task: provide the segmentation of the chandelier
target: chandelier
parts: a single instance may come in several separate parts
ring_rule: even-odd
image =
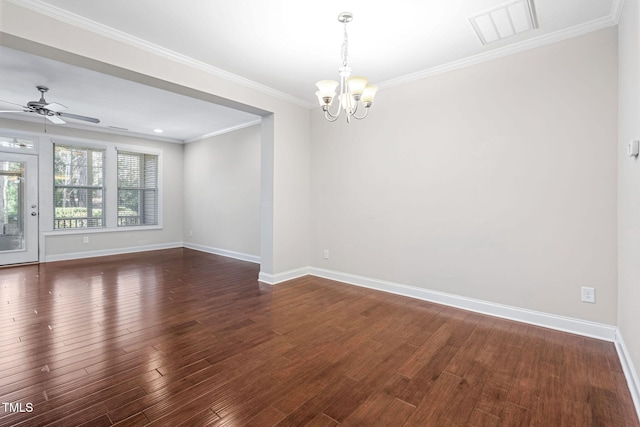
[[[343,110],[345,111],[347,123],[353,117],[360,120],[366,117],[375,97],[378,87],[374,85],[368,84],[368,80],[364,77],[358,76],[351,77],[351,69],[348,64],[348,45],[347,24],[353,20],[353,15],[349,12],[343,12],[338,17],[338,21],[344,24],[344,40],[342,46],[342,65],[339,70],[340,81],[330,80],[321,80],[316,83],[318,90],[316,93],[318,100],[324,112],[325,117],[328,121],[333,122],[337,120]],[[337,107],[333,113],[329,110],[336,95],[336,88],[340,85],[340,91],[338,97]],[[356,114],[360,106],[361,112],[364,107],[364,113],[360,115]]]

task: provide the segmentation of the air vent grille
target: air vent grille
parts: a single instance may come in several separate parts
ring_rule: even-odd
[[[469,18],[470,22],[483,45],[493,42],[518,34],[538,28],[533,1],[534,0],[513,0],[502,4],[497,7],[484,11]]]

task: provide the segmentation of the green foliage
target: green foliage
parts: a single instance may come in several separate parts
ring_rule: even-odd
[[[103,170],[103,159],[104,151],[96,149],[56,145],[54,152],[54,181],[55,185],[66,186],[72,185],[101,186],[103,182],[104,175]]]
[[[87,218],[87,207],[55,207],[55,218]],[[102,209],[93,208],[92,211],[92,218],[98,218],[102,217]]]
[[[118,209],[118,216],[138,216],[138,212],[123,206],[119,206]]]
[[[2,222],[6,223],[18,221],[18,219],[21,215],[21,208],[23,188],[23,170],[24,166],[22,162],[4,161],[0,164],[0,170],[8,173],[0,175],[0,188],[4,194],[0,195],[4,197],[4,207],[3,212],[0,212],[2,216]],[[18,175],[15,174],[17,171]]]
[[[3,222],[16,221],[20,214],[20,204],[21,198],[19,192],[19,185],[7,185],[5,190],[7,197],[5,201],[6,205],[5,204],[6,214],[7,218]],[[8,181],[7,184],[11,184]]]

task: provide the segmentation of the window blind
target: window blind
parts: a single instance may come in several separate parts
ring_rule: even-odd
[[[117,151],[118,193],[118,226],[158,225],[158,156],[152,154]]]

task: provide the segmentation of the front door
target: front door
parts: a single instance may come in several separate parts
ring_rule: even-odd
[[[37,156],[0,152],[0,265],[34,262],[38,261],[38,211]]]

